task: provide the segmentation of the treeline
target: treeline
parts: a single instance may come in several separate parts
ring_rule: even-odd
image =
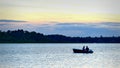
[[[4,31],[0,31],[0,43],[120,43],[120,36],[118,37],[113,37],[115,36],[111,37],[101,37],[103,36],[99,37],[69,37],[62,35],[45,35],[41,33],[31,32],[26,31],[22,30],[18,30],[12,31],[9,30],[5,32]]]

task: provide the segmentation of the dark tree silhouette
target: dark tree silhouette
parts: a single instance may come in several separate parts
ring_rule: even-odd
[[[11,31],[9,30],[5,32],[0,30],[0,43],[120,43],[120,36],[116,37],[115,36],[109,37],[103,37],[102,35],[99,37],[69,37],[62,35],[45,35],[41,33],[33,32],[35,31],[31,32],[30,32],[18,29],[18,30]]]

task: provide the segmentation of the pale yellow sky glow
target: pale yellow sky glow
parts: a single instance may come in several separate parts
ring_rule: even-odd
[[[57,22],[120,22],[120,4],[120,0],[0,0],[0,19],[8,19],[19,20],[23,20],[31,22],[35,22],[39,23],[47,21],[48,22],[54,21]]]

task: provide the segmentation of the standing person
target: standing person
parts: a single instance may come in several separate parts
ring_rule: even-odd
[[[86,47],[86,51],[88,52],[89,51],[89,47],[87,45]]]

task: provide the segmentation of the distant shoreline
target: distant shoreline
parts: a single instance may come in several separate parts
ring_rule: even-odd
[[[112,36],[114,37],[102,37],[104,36],[98,37],[70,37],[62,35],[57,35],[59,34],[53,35],[45,35],[41,33],[31,32],[22,30],[18,30],[12,31],[9,30],[5,32],[1,31],[0,32],[0,43],[120,43],[120,36],[116,37]]]
[[[40,43],[45,44],[52,44],[50,43],[55,44],[70,44],[68,43],[73,44],[91,44],[89,43],[75,43],[77,42],[72,43],[68,42],[64,43],[61,43],[57,42],[59,43],[53,42],[44,42],[46,43],[42,42],[0,42],[0,44],[5,44],[3,43],[8,44],[6,43],[10,44],[15,43],[15,44],[19,43],[26,44],[31,44],[29,43],[33,44],[31,43],[38,44]],[[106,43],[90,43],[93,44],[108,44]],[[120,42],[118,42],[115,44],[119,43],[120,43]],[[109,44],[113,44],[115,43],[111,43]]]

